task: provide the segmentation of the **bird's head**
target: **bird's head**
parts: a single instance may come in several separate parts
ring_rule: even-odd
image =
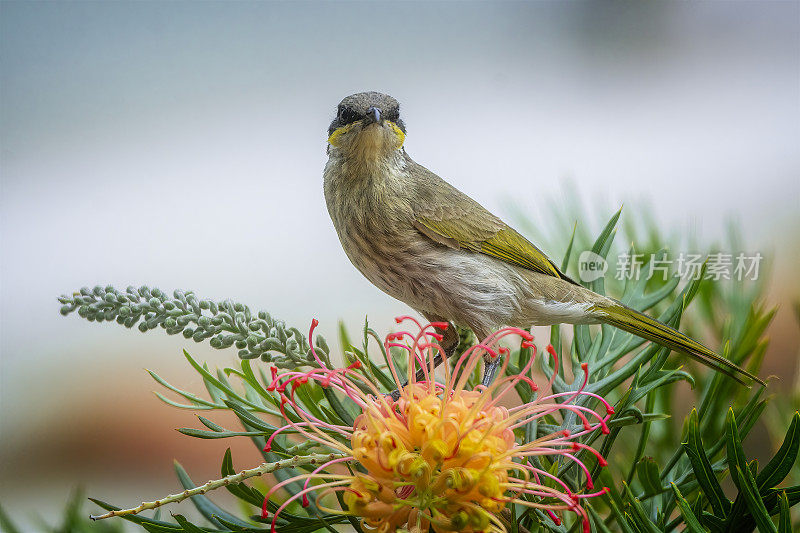
[[[399,103],[391,96],[376,92],[362,92],[345,97],[338,106],[336,116],[331,123],[328,132],[329,149],[341,151],[343,155],[365,159],[378,159],[402,148],[405,137],[405,126],[399,115]]]

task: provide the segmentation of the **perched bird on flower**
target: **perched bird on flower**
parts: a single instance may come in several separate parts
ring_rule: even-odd
[[[409,157],[403,146],[407,131],[396,99],[378,92],[363,92],[343,98],[328,131],[328,160],[324,172],[324,192],[329,213],[347,256],[363,275],[384,292],[408,304],[432,322],[450,321],[471,329],[480,340],[504,324],[526,328],[533,325],[606,323],[688,355],[742,382],[741,376],[764,383],[757,377],[680,332],[613,299],[595,293],[570,279],[537,247],[475,201]],[[490,382],[499,362],[487,359],[484,383]],[[451,330],[444,344],[453,346],[456,341]]]
[[[508,397],[514,400],[517,386],[539,391],[531,373],[536,355],[532,334],[518,328],[503,328],[463,353],[451,368],[446,364],[437,379],[434,361],[441,351],[439,330],[448,330],[446,322],[423,325],[408,316],[397,320],[415,322],[414,332],[404,331],[386,336],[387,367],[400,393],[398,400],[379,392],[379,386],[359,370],[359,361],[342,369],[329,369],[313,352],[318,368],[279,373],[276,368],[270,389],[281,394],[280,407],[287,424],[270,436],[267,450],[280,433],[295,433],[340,455],[312,471],[273,485],[264,501],[263,518],[269,518],[269,500],[279,489],[303,480],[303,489],[291,494],[272,514],[272,530],[282,511],[298,498],[307,506],[310,494],[315,494],[317,507],[331,514],[348,514],[359,518],[364,530],[388,533],[401,529],[415,533],[452,531],[506,533],[507,519],[501,514],[509,503],[539,510],[559,525],[564,511],[575,512],[586,533],[591,525],[581,501],[604,493],[607,489],[595,490],[589,466],[606,464],[604,457],[580,440],[593,432],[609,433],[607,423],[614,410],[603,398],[584,390],[589,376],[587,364],[582,365],[583,381],[577,390],[554,394],[550,391],[553,377],[534,400],[508,408],[501,402]],[[332,424],[309,413],[296,398],[297,391],[312,381],[352,400],[360,412],[352,427]],[[532,356],[520,359],[520,370],[500,378],[487,387],[481,385],[470,391],[465,385],[486,352],[506,369],[508,349],[501,346],[500,341],[515,337],[522,340],[522,348],[531,348]],[[514,431],[542,418],[552,420],[560,413],[565,428],[524,442]],[[579,486],[570,485],[557,474],[568,469],[575,465],[581,473]],[[344,508],[327,507],[325,498],[338,492]],[[406,371],[401,374],[394,361],[404,353],[407,357]],[[416,380],[417,371],[422,371],[423,380]],[[587,405],[599,405],[601,413]]]

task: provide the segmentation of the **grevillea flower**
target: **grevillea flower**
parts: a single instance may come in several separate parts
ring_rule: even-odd
[[[583,364],[583,382],[576,391],[542,395],[527,403],[507,409],[500,400],[514,400],[517,385],[539,390],[531,375],[536,352],[531,333],[518,328],[503,328],[462,354],[451,369],[446,362],[436,374],[433,358],[442,351],[435,328],[447,328],[446,322],[422,325],[410,317],[401,317],[398,322],[413,321],[419,332],[401,332],[387,335],[384,347],[406,351],[409,363],[402,377],[389,355],[389,370],[401,395],[395,401],[360,371],[359,361],[345,368],[328,369],[314,352],[319,369],[274,373],[270,388],[281,394],[281,410],[288,424],[274,433],[266,444],[268,450],[277,434],[290,429],[343,455],[308,473],[274,485],[265,498],[263,516],[267,518],[267,501],[278,489],[293,481],[304,481],[304,489],[290,496],[273,514],[272,529],[281,510],[298,497],[308,506],[308,493],[315,493],[317,505],[328,512],[358,516],[365,531],[392,532],[401,528],[413,532],[441,531],[506,532],[506,525],[499,515],[510,502],[539,509],[560,525],[560,512],[576,512],[587,532],[590,524],[580,501],[604,493],[606,489],[594,492],[590,471],[580,457],[589,453],[604,467],[604,457],[578,439],[597,430],[608,433],[606,422],[614,410],[604,399],[585,390],[588,370]],[[295,391],[311,380],[351,399],[361,411],[352,427],[332,424],[312,416],[295,401]],[[497,358],[509,353],[499,342],[516,336],[533,354],[517,374],[507,375],[508,357],[502,357],[502,376],[489,386],[466,389],[468,379],[485,354]],[[558,431],[524,443],[515,430],[558,411],[575,420],[575,431]],[[572,461],[583,473],[585,486],[573,491],[564,480],[540,467],[543,455],[563,465]],[[341,510],[322,507],[321,499],[337,491],[347,507]],[[603,415],[583,404],[603,405]],[[417,382],[415,375],[420,368],[425,377]],[[549,352],[558,366],[555,350],[548,346]],[[349,469],[335,467],[342,463],[352,463]],[[287,416],[287,405],[297,416]],[[554,376],[544,390],[551,390]],[[315,320],[308,337],[317,325]]]

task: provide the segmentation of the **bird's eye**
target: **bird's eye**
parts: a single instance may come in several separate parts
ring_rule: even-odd
[[[397,122],[399,118],[399,109],[395,108],[396,109],[391,109],[387,115],[386,116],[387,119],[393,122]]]
[[[355,121],[359,118],[357,113],[351,108],[347,107],[339,108],[338,116],[340,121],[345,124],[348,124]]]

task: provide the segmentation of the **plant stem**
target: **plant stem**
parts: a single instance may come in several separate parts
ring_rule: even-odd
[[[250,469],[215,480],[211,480],[200,486],[150,502],[143,502],[138,506],[134,508],[111,511],[102,515],[90,515],[91,520],[98,520],[117,516],[134,515],[146,510],[155,509],[167,504],[180,502],[193,496],[204,494],[209,491],[234,483],[238,483],[246,479],[270,473],[280,469],[308,465],[320,464],[346,456],[342,454],[314,454],[306,456],[295,456],[291,458],[271,463],[263,463],[257,467]]]

